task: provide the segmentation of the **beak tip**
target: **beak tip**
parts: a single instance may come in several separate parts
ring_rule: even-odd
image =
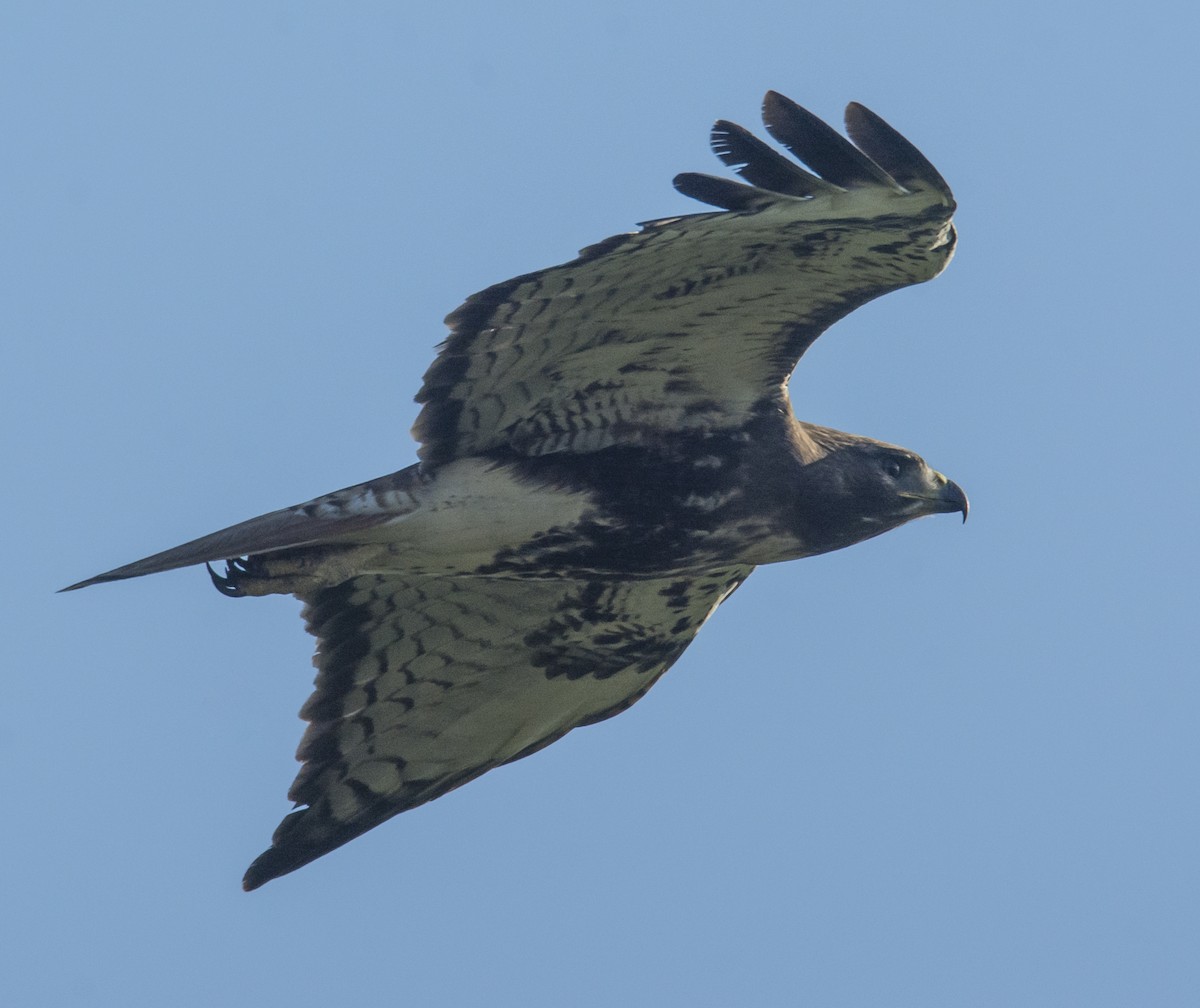
[[[965,525],[969,512],[969,499],[963,490],[953,481],[947,480],[943,492],[943,498],[949,506],[947,510],[959,511],[962,516],[962,521]]]

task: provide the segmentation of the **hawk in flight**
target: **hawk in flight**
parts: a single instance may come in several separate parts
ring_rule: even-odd
[[[507,280],[471,297],[446,320],[451,330],[419,389],[418,463],[387,476],[253,519],[70,586],[78,588],[206,562],[216,587],[230,597],[295,594],[317,643],[315,689],[300,715],[309,722],[296,755],[302,766],[288,796],[297,804],[243,878],[247,890],[299,868],[390,818],[629,707],[678,659],[711,614],[758,566],[848,547],[922,516],[969,510],[964,491],[905,448],[795,420],[786,385],[801,355],[828,326],[874,297],[939,275],[955,248],[952,194],[941,176],[911,143],[859,103],[846,108],[848,140],[807,111],[772,91],[762,107],[767,131],[797,162],[730,122],[716,122],[711,147],[745,182],[689,172],[675,178],[675,188],[717,210],[655,220],[589,247],[571,262]]]

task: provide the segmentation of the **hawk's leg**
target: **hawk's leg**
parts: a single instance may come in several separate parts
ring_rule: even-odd
[[[230,597],[260,596],[274,594],[296,594],[308,592],[325,585],[337,584],[377,566],[380,557],[389,555],[387,547],[354,545],[346,546],[308,547],[227,559],[223,575],[207,564],[214,586],[223,594]]]
[[[255,555],[226,560],[224,574],[220,574],[210,565],[206,565],[214,585],[221,593],[229,597],[261,596],[272,594],[291,594],[320,583],[315,570],[319,565],[312,557],[280,555]]]

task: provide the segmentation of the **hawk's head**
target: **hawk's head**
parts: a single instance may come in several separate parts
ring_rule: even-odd
[[[867,438],[842,434],[822,457],[801,466],[795,501],[796,530],[813,553],[828,552],[882,534],[911,520],[932,514],[958,512],[965,522],[970,505],[962,489],[909,450]]]

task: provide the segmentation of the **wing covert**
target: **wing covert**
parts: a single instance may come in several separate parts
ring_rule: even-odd
[[[686,578],[601,582],[477,577],[409,578],[397,575],[364,575],[305,597],[307,626],[318,638],[316,689],[300,714],[310,722],[296,755],[304,763],[288,795],[302,807],[283,819],[268,850],[248,870],[243,886],[250,890],[315,859],[393,816],[435,798],[500,765],[527,756],[577,727],[613,716],[633,704],[682,653],[711,612],[749,575],[751,568],[731,567]]]
[[[787,379],[805,350],[827,326],[878,295],[937,276],[954,251],[953,200],[943,179],[911,143],[860,104],[849,105],[846,122],[854,144],[799,106],[770,91],[763,105],[768,132],[813,171],[805,169],[734,124],[719,120],[713,132],[713,150],[751,185],[688,172],[675,179],[680,192],[726,209],[658,220],[589,247],[569,263],[507,280],[475,295],[446,319],[451,329],[416,398],[424,406],[414,428],[426,465],[501,448],[527,455],[594,451],[611,445],[648,443],[670,433],[738,428],[758,412],[783,406]]]

